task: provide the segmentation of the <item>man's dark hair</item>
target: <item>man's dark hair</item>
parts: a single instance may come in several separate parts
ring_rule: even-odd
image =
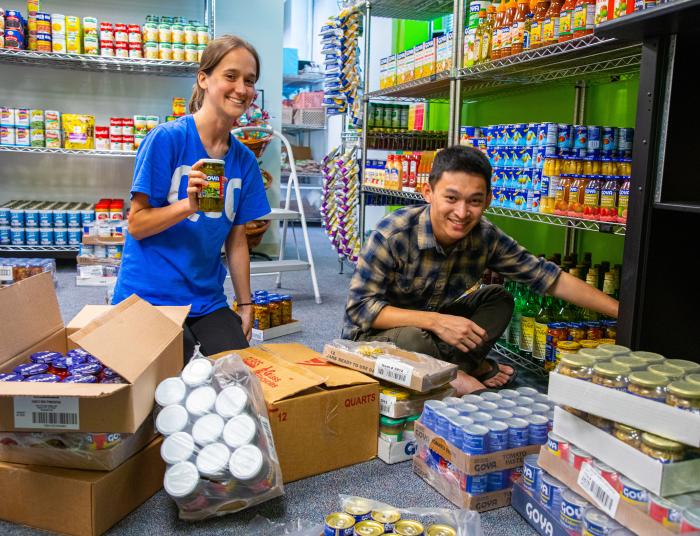
[[[430,188],[434,188],[444,172],[462,172],[481,176],[486,181],[487,193],[491,188],[492,167],[488,159],[482,151],[472,147],[456,145],[458,146],[452,146],[438,152],[433,162],[431,171],[429,177]]]

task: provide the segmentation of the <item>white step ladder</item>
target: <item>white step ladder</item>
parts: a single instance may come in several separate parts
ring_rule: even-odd
[[[306,271],[310,272],[316,304],[321,304],[322,300],[320,295],[304,212],[295,163],[291,147],[287,139],[279,132],[269,128],[253,127],[242,127],[234,129],[232,133],[257,131],[269,134],[280,139],[288,154],[291,171],[288,178],[286,198],[284,208],[273,208],[270,213],[260,218],[262,220],[282,221],[282,234],[279,247],[278,260],[274,261],[251,261],[250,266],[250,276],[269,275],[277,275],[276,284],[277,288],[281,288],[281,277],[283,272]],[[288,222],[300,221],[305,245],[307,260],[284,260]],[[292,187],[297,201],[298,210],[290,210]]]

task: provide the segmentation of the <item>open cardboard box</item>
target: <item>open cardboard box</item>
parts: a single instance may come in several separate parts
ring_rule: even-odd
[[[416,441],[413,439],[401,441],[399,442],[386,439],[380,435],[378,438],[378,458],[388,464],[394,464],[411,460],[416,452]]]
[[[618,504],[614,517],[617,521],[640,536],[671,536],[675,534],[650,517],[644,512],[621,500]],[[578,470],[565,460],[548,452],[546,446],[543,446],[539,454],[538,463],[542,469],[559,480],[575,492],[585,498],[592,504],[596,504],[592,497],[577,483]]]
[[[78,536],[96,536],[102,534],[157,492],[162,486],[165,467],[160,455],[161,438],[156,438],[146,447],[113,471],[90,471],[4,463],[0,463],[0,489],[5,490],[0,505],[0,518],[12,522],[51,531]]]
[[[265,344],[243,350],[222,353],[211,357],[215,359],[234,353],[239,355],[260,380],[267,405],[275,445],[282,469],[284,483],[323,473],[342,467],[370,460],[377,455],[379,383],[363,374],[330,364],[318,353],[301,344]]]
[[[664,464],[650,457],[606,432],[558,407],[555,411],[553,432],[576,445],[658,496],[666,497],[700,490],[700,459]]]
[[[0,382],[0,431],[43,431],[47,430],[134,433],[152,412],[156,386],[165,378],[177,375],[182,367],[182,324],[189,311],[189,307],[179,307],[178,321],[174,322],[145,301],[132,296],[69,336],[62,320],[51,276],[45,272],[0,290],[0,323],[3,327],[3,336],[0,342],[0,372],[10,371],[17,365],[27,361],[32,353],[43,350],[65,352],[71,348],[79,346],[96,356],[102,363],[118,372],[129,383],[123,384],[79,384]]]
[[[336,344],[327,344],[324,348],[324,357],[329,360],[344,367],[350,368],[371,376],[423,393],[435,389],[448,383],[456,378],[458,366],[423,354],[406,351],[392,345],[384,345],[383,352],[376,355],[367,356],[357,352],[351,351]],[[373,341],[364,342],[342,341],[343,344],[362,346],[371,346]]]
[[[566,405],[591,414],[621,423],[695,447],[700,447],[700,416],[659,402],[649,400],[624,392],[608,388],[553,372],[550,376],[548,392],[550,399],[559,404]]]
[[[380,392],[380,414],[395,419],[406,417],[422,413],[423,407],[427,400],[441,400],[454,394],[454,389],[450,385],[422,394],[412,395],[410,399],[406,400],[399,400],[394,396]]]

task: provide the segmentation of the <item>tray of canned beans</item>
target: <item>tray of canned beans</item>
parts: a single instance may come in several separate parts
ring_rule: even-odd
[[[292,295],[275,293],[264,290],[255,290],[251,296],[250,302],[253,308],[254,320],[252,334],[252,339],[256,341],[264,341],[301,331],[301,322],[292,318],[293,299]],[[237,313],[238,305],[234,300],[233,308]]]

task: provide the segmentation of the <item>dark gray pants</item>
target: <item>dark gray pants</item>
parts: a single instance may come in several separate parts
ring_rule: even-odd
[[[484,329],[487,333],[485,342],[474,350],[463,352],[441,340],[431,332],[415,327],[402,327],[385,330],[374,330],[361,334],[357,340],[373,340],[393,343],[403,349],[429,355],[456,364],[467,373],[474,371],[483,361],[510,321],[514,306],[512,295],[500,285],[487,285],[469,295],[439,312],[446,314],[468,318]]]

